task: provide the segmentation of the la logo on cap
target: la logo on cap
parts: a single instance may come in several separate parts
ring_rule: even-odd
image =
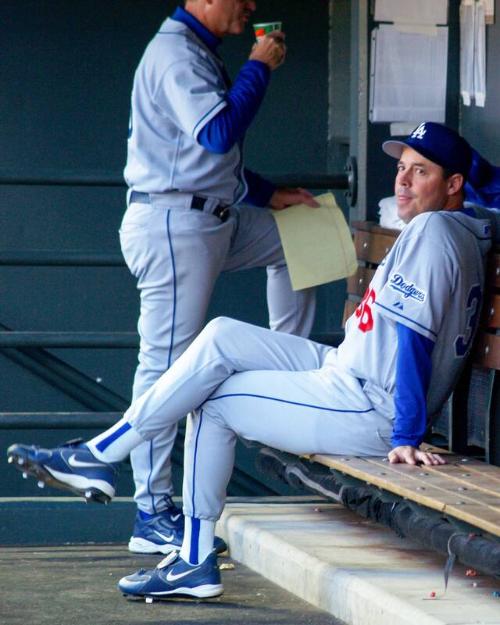
[[[424,137],[426,133],[426,129],[425,122],[419,125],[414,131],[411,136],[413,138],[422,140]]]

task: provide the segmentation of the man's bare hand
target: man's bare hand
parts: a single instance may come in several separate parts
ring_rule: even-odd
[[[392,449],[388,454],[388,458],[391,464],[402,463],[406,463],[412,465],[420,464],[429,465],[439,465],[446,464],[446,461],[440,455],[422,451],[412,446],[399,446]]]
[[[272,194],[270,201],[270,206],[275,210],[282,210],[290,206],[297,204],[305,204],[313,208],[315,208],[319,206],[314,197],[309,191],[301,188],[279,188]]]
[[[280,31],[275,31],[263,37],[253,46],[249,59],[263,62],[273,71],[284,62],[286,54],[286,46],[284,42],[285,34]]]

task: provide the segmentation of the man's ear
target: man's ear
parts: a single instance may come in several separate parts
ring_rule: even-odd
[[[464,178],[462,174],[456,173],[448,177],[447,182],[447,189],[448,195],[453,195],[459,192],[463,188],[464,184]]]

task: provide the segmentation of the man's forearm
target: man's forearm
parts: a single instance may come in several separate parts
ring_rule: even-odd
[[[397,326],[398,338],[398,347],[396,369],[396,386],[394,399],[395,409],[392,443],[394,447],[405,446],[418,447],[423,440],[427,426],[427,394],[429,386],[432,368],[431,357],[434,345],[432,341],[398,322]]]
[[[276,189],[275,185],[261,176],[250,170],[245,169],[244,173],[248,188],[246,196],[243,198],[242,202],[253,205],[253,206],[264,207],[269,206],[270,200]]]
[[[237,142],[241,140],[252,122],[262,102],[269,82],[270,70],[263,62],[250,60],[245,63],[237,76],[233,85],[226,95],[227,105],[205,125],[198,135],[198,142],[211,152],[222,154],[227,153]]]

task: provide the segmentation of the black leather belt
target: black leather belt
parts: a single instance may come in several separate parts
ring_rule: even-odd
[[[190,203],[190,209],[208,212],[219,218],[222,222],[226,221],[229,215],[229,206],[218,204],[213,208],[209,208],[214,201],[200,196],[192,195]],[[151,204],[150,194],[132,190],[130,194],[129,203],[138,203]],[[175,191],[171,194],[174,195]]]

